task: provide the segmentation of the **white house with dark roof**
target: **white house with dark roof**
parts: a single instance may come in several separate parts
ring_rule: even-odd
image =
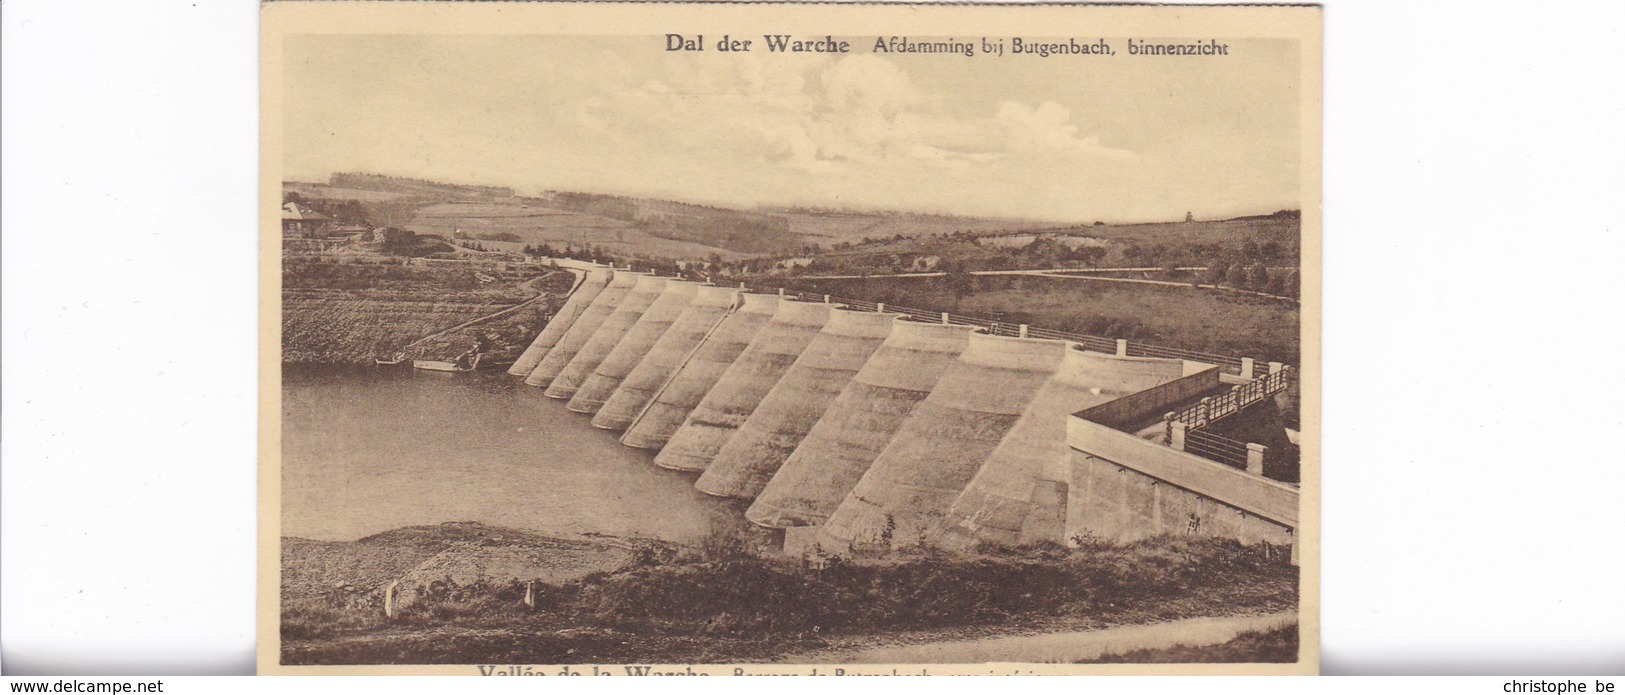
[[[332,219],[314,210],[294,202],[287,202],[282,209],[282,229],[284,237],[318,238]]]

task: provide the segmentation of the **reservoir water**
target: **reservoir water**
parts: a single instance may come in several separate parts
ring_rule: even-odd
[[[321,540],[352,540],[399,527],[457,521],[472,521],[536,531],[650,536],[681,542],[703,537],[713,516],[726,513],[725,502],[694,490],[693,476],[656,467],[652,452],[621,446],[615,433],[590,427],[589,417],[567,411],[563,402],[543,397],[542,391],[502,372],[445,374],[389,369],[363,369],[283,365],[282,535]]]

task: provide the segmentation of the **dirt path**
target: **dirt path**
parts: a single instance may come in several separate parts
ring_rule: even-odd
[[[544,298],[551,296],[550,292],[544,292],[518,303],[503,308],[491,313],[483,315],[462,323],[418,338],[403,346],[400,350],[406,350],[425,342],[470,326],[499,317],[523,308]],[[538,282],[560,271],[552,271],[539,277],[534,282]]]
[[[780,661],[788,663],[967,663],[1012,662],[1070,663],[1095,659],[1106,653],[1120,653],[1143,648],[1166,648],[1179,645],[1202,646],[1226,642],[1242,632],[1268,629],[1297,621],[1297,612],[1288,611],[1261,615],[1190,619],[1144,625],[1114,627],[1099,630],[989,638],[853,650],[839,650],[787,657]]]

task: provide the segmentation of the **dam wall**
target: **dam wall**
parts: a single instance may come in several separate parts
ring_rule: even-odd
[[[621,439],[622,443],[636,448],[659,449],[677,432],[688,417],[777,312],[780,296],[765,294],[743,294],[739,306],[726,316],[689,356],[682,360],[675,373],[664,386],[654,386],[651,379],[647,386],[655,389],[649,404],[638,414]]]
[[[637,321],[613,347],[571,398],[566,408],[574,412],[595,413],[620,385],[622,381],[651,350],[693,300],[700,285],[690,282],[673,279],[667,281],[659,294]]]
[[[890,334],[900,314],[868,312],[836,308],[829,311],[828,321],[720,451],[696,482],[696,488],[707,494],[753,500],[796,449],[851,380]]]
[[[598,411],[591,423],[595,427],[617,431],[626,430],[706,339],[730,313],[739,301],[740,291],[732,288],[713,286],[699,286],[696,290],[694,298],[659,339],[624,378]]]
[[[1039,541],[1064,543],[1070,453],[1066,443],[1066,420],[1073,412],[1112,401],[1178,379],[1188,372],[1183,360],[1118,356],[1075,349],[1068,350],[1059,369],[1036,395],[1032,403],[982,465],[946,513],[935,544],[951,547],[966,547],[980,540],[1008,546]]]
[[[607,286],[614,272],[609,268],[596,267],[588,270],[575,270],[581,277],[572,290],[569,297],[510,368],[507,373],[516,376],[527,376],[541,361],[549,350],[558,342],[603,289]]]
[[[818,334],[828,320],[832,307],[828,304],[781,300],[772,319],[749,344],[684,421],[655,459],[656,465],[677,470],[704,471],[727,442],[756,409],[764,398]]]
[[[1120,341],[1108,351],[1016,325],[854,303],[851,307],[807,295],[764,294],[590,266],[558,315],[535,339],[524,357],[536,364],[525,377],[605,429],[624,430],[622,444],[656,450],[657,466],[699,473],[694,486],[706,494],[750,500],[744,516],[756,525],[785,529],[785,552],[803,549],[870,555],[922,545],[958,550],[1037,543],[1126,542],[1164,533],[1220,536],[1297,550],[1299,497],[1295,442],[1289,440],[1273,395],[1289,386],[1290,368],[1272,364],[1270,374],[1252,380],[1245,360],[1240,375],[1178,355],[1136,355]],[[1292,469],[1267,456],[1290,454]]]
[[[915,410],[823,527],[820,541],[829,548],[867,552],[924,544],[944,513],[1059,368],[1072,344],[1068,342],[971,334],[964,351]]]
[[[966,348],[970,334],[980,328],[898,319],[883,342],[825,412],[746,511],[748,521],[772,528],[822,525],[892,439],[916,406],[928,396],[942,376]]]
[[[549,386],[615,310],[635,286],[640,275],[627,271],[612,271],[612,276],[605,288],[599,293],[525,379],[527,385],[545,388]]]
[[[547,388],[543,394],[550,398],[568,401],[602,361],[631,329],[663,291],[670,279],[651,275],[640,275],[631,290]]]

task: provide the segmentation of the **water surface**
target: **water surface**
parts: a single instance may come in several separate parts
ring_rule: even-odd
[[[621,446],[616,433],[592,428],[588,416],[568,412],[562,403],[504,373],[440,374],[388,369],[284,366],[282,494],[282,535],[324,540],[351,540],[398,527],[454,521],[474,521],[538,531],[653,536],[681,542],[702,537],[712,514],[722,513],[723,503],[692,488],[693,476],[655,467],[652,452]]]

